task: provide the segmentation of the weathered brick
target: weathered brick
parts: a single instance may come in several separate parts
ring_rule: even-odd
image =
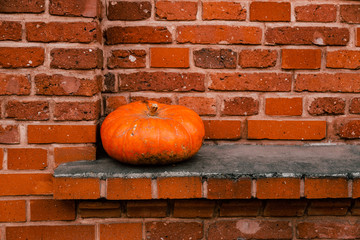
[[[169,97],[155,97],[139,96],[133,95],[129,97],[131,102],[147,100],[153,101],[157,101],[155,102],[171,105],[172,103],[172,99]]]
[[[356,35],[356,44],[355,42],[356,46],[358,46],[359,48],[360,44],[360,28],[357,28],[356,32],[357,30]]]
[[[202,68],[209,69],[224,69],[222,68],[232,69],[236,68],[236,52],[235,52],[230,49],[218,49],[204,48],[202,49],[193,51],[195,66]]]
[[[133,2],[126,2],[110,1],[108,5],[107,12],[107,18],[110,20],[122,20],[127,21],[144,20],[150,18],[151,14],[151,4],[149,1]]]
[[[116,109],[121,106],[127,104],[127,99],[123,96],[108,96],[110,97],[106,97],[105,102],[105,114],[108,114]]]
[[[324,92],[344,92],[355,93],[360,92],[360,78],[359,74],[353,73],[341,73],[331,74],[322,73],[318,74],[298,74],[296,78],[295,85],[295,91]]]
[[[222,116],[223,115],[234,116],[246,116],[257,115],[259,111],[259,102],[258,100],[251,97],[234,97],[230,98],[224,99],[223,107],[221,111]]]
[[[44,61],[44,49],[40,47],[0,47],[0,67],[7,68],[23,68],[36,67],[42,65]]]
[[[239,65],[243,68],[264,68],[273,67],[276,65],[278,54],[276,50],[268,50],[256,49],[254,50],[242,50],[239,54]]]
[[[65,69],[70,70],[68,69],[83,70],[88,70],[97,68],[101,69],[103,66],[103,53],[101,49],[83,48],[82,50],[81,48],[71,49],[58,48],[51,50],[51,55],[52,59],[50,65],[51,68]]]
[[[54,150],[54,157],[55,165],[57,165],[68,162],[84,160],[95,160],[96,158],[96,150],[95,146],[86,146],[82,147],[55,147]]]
[[[250,7],[250,20],[253,21],[282,21],[289,22],[291,17],[291,6],[290,2],[258,2],[254,1],[256,2],[251,2]]]
[[[205,129],[205,139],[222,139],[233,140],[240,139],[241,137],[241,121],[233,120],[203,120]]]
[[[189,108],[193,110],[198,114],[201,115],[216,115],[216,100],[215,98],[195,97],[181,97],[178,102],[179,104]]]
[[[259,178],[256,182],[257,187],[256,188],[256,197],[260,199],[299,199],[300,197],[300,179],[298,178]]]
[[[51,195],[53,192],[53,181],[52,174],[46,173],[45,174],[41,173],[36,173],[32,174],[0,174],[0,196],[8,196],[31,195]]]
[[[76,215],[75,206],[75,201],[64,201],[49,199],[40,199],[38,200],[30,200],[30,211],[31,221],[64,221],[75,220],[75,213]]]
[[[170,199],[177,199],[198,198],[202,198],[202,185],[200,177],[167,177],[169,178],[164,177],[164,178],[157,178],[158,194],[158,198],[161,199],[167,198]]]
[[[172,239],[201,239],[204,237],[203,226],[202,222],[176,222],[154,221],[152,222],[146,222],[145,225],[146,235],[148,239],[167,239],[165,238]]]
[[[26,204],[25,200],[3,200],[1,201],[0,202],[0,222],[25,222],[26,220]]]
[[[35,90],[37,95],[45,95],[50,96],[54,95],[59,96],[92,96],[96,94],[100,91],[101,82],[97,75],[93,79],[85,78],[81,78],[69,76],[65,76],[60,74],[49,75],[45,74],[39,74],[35,76]]]
[[[78,121],[83,120],[87,121],[92,120],[96,120],[99,118],[101,105],[100,107],[100,101],[92,102],[80,102],[76,101],[78,102],[55,102],[54,115],[54,120],[63,121],[69,120],[73,120]]]
[[[116,201],[110,201],[102,200],[100,201],[83,201],[79,202],[78,207],[78,216],[82,218],[116,218],[121,217],[122,213],[122,207],[120,202]]]
[[[7,101],[5,109],[6,113],[5,114],[7,118],[13,118],[16,120],[48,120],[49,118],[49,103],[45,101],[21,101],[13,100],[11,101]]]
[[[96,17],[100,17],[101,13],[101,5],[99,0],[75,0],[71,1],[67,0],[50,0],[49,10],[50,14],[55,15],[63,16],[86,17],[94,18]]]
[[[19,129],[17,125],[0,125],[0,143],[5,144],[15,144],[20,142],[20,134]]]
[[[360,196],[360,180],[359,178],[355,178],[353,181],[352,192],[352,198],[359,198]]]
[[[147,178],[113,178],[111,179],[107,179],[107,194],[106,198],[111,200],[128,199],[136,200],[137,199],[152,199],[151,183],[151,179]]]
[[[307,214],[311,216],[344,216],[347,214],[348,210],[351,206],[351,199],[316,199],[311,201],[309,206],[307,210]]]
[[[5,40],[14,41],[20,41],[22,37],[22,26],[20,22],[8,21],[0,21],[0,41],[7,41]],[[1,6],[0,8],[0,13],[1,11]]]
[[[109,69],[124,68],[144,68],[146,65],[146,52],[143,50],[113,50],[112,52],[111,50],[111,55],[108,59],[107,65]]]
[[[360,4],[354,4],[350,5],[341,5],[340,8],[340,18],[342,22],[353,23],[360,23]]]
[[[3,13],[41,13],[45,11],[45,0],[3,0],[1,1],[0,12]]]
[[[180,43],[208,44],[260,44],[262,37],[262,31],[259,27],[241,26],[213,25],[205,25],[201,26],[181,26],[177,27],[177,42]]]
[[[0,95],[29,95],[30,93],[31,84],[30,83],[29,76],[25,75],[21,75],[11,74],[0,73]]]
[[[345,46],[349,42],[350,36],[349,29],[345,28],[325,27],[276,27],[272,28],[268,28],[265,34],[265,38],[266,44],[271,45],[279,44],[280,45],[321,45],[336,45]]]
[[[128,201],[126,205],[126,210],[127,217],[142,218],[156,218],[165,217],[167,216],[168,208],[168,204],[166,200],[151,200],[153,201],[144,200],[142,201],[140,200],[136,201]]]
[[[102,92],[108,93],[108,92],[112,93],[113,92],[118,92],[117,78],[114,73],[109,72],[104,75],[104,79],[103,77],[102,80],[103,85]]]
[[[250,239],[292,239],[293,235],[292,230],[292,226],[291,222],[284,220],[266,220],[244,219],[237,220],[219,220],[213,223],[211,223],[208,229],[208,240],[229,239],[237,239],[241,238]]]
[[[354,98],[352,99],[351,100],[350,105],[349,112],[353,114],[360,114],[360,98]]]
[[[4,149],[2,148],[0,148],[0,168],[1,170],[3,166],[4,154]]]
[[[295,11],[296,21],[301,22],[334,22],[336,21],[337,9],[336,5],[330,4],[308,4],[310,5],[299,6],[295,7]]]
[[[142,223],[140,222],[134,222],[130,223],[116,223],[104,224],[100,224],[100,238],[103,240],[108,240],[117,239],[121,240],[125,239],[138,240],[142,240]]]
[[[150,48],[150,59],[151,57],[150,65],[151,67],[166,68],[188,68],[189,66],[189,49],[187,48],[172,48],[166,47],[168,48]]]
[[[54,192],[54,199],[100,199],[100,179],[96,178],[54,178],[53,190]]]
[[[27,131],[28,143],[92,143],[96,142],[96,125],[29,125]]]
[[[100,40],[101,34],[99,30],[98,24],[94,22],[72,22],[68,23],[62,22],[51,22],[47,23],[43,22],[30,22],[25,24],[26,30],[26,37],[27,41],[32,42],[69,42],[90,43],[94,41]]]
[[[320,69],[321,65],[321,50],[319,49],[282,49],[282,68],[285,69]]]
[[[348,188],[347,179],[343,178],[305,178],[305,197],[308,198],[347,198],[348,196]]]
[[[297,200],[291,199],[292,200],[284,199],[278,199],[274,200],[267,200],[266,203],[264,210],[263,215],[267,217],[299,217],[304,215],[306,207],[307,207],[307,201],[302,199]]]
[[[8,166],[8,169],[13,170],[21,170],[32,169],[36,170],[37,169],[41,170],[46,168],[48,164],[47,163],[47,151],[46,149],[38,148],[8,148],[7,150],[8,154],[8,158],[7,162]]]
[[[202,5],[202,19],[205,20],[228,20],[243,21],[246,19],[246,15],[247,11],[246,10],[241,4],[242,3],[234,2],[229,2],[221,1],[219,2],[203,2]]]
[[[215,201],[211,201],[203,199],[199,200],[199,199],[195,200],[175,200],[174,205],[173,213],[173,217],[184,218],[210,218],[214,216]]]
[[[360,51],[345,50],[341,50],[339,51],[335,51],[327,52],[326,59],[326,67],[331,68],[337,68],[356,69],[360,69]]]
[[[117,44],[140,43],[138,44],[145,43],[172,43],[172,36],[168,29],[165,27],[140,26],[134,26],[124,27],[116,26],[114,27],[109,27],[105,32],[106,44],[111,45]]]
[[[230,179],[214,178],[209,178],[207,182],[208,182],[208,199],[247,199],[251,198],[251,190],[252,180],[250,179],[238,179],[234,180]]]
[[[296,227],[297,231],[298,238],[303,239],[355,239],[360,237],[360,226],[358,222],[351,222],[347,220],[323,220],[321,221],[311,221],[299,222]]]
[[[258,91],[275,92],[279,91],[282,92],[286,92],[291,90],[291,84],[292,78],[291,74],[283,73],[212,73],[210,75],[211,83],[209,87],[210,90],[227,91]]]
[[[174,20],[180,21],[183,20],[191,21],[192,20],[196,20],[197,8],[197,2],[179,1],[156,1],[156,6],[155,4],[156,12],[156,17],[157,19],[173,21]]]
[[[345,99],[332,97],[323,97],[319,98],[315,98],[311,103],[309,107],[308,112],[312,115],[341,115],[345,113]]]
[[[302,114],[302,98],[266,98],[265,103],[265,114],[267,115],[271,115],[280,116],[278,115],[287,116],[301,116]]]
[[[342,122],[341,122],[338,127],[338,134],[341,138],[348,139],[356,139],[360,138],[360,120],[346,120]]]
[[[182,92],[193,91],[204,91],[205,89],[204,83],[205,79],[204,74],[198,73],[187,73],[165,72],[137,72],[135,73],[123,74],[119,74],[120,81],[119,85],[120,91],[155,91],[159,92],[170,91]]]
[[[264,120],[263,120],[248,120],[248,139],[270,139],[277,140],[275,139],[292,140],[320,140],[326,137],[326,121],[305,121],[307,120],[299,121],[295,120],[291,121]]]
[[[221,201],[219,208],[219,216],[222,217],[243,217],[247,216],[247,217],[251,216],[254,217],[258,216],[260,211],[262,208],[262,201],[261,201],[257,199],[245,200],[241,199],[243,200],[225,200]]]

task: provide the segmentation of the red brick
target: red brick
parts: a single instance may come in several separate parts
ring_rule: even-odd
[[[150,53],[151,61],[150,63],[151,67],[166,68],[188,68],[189,66],[189,49],[187,48],[150,48]]]
[[[227,2],[224,1],[220,2],[203,2],[202,5],[202,19],[205,20],[226,20],[245,21],[246,17],[246,10],[240,3],[234,2]]]
[[[121,240],[125,240],[129,239],[134,240],[142,240],[142,223],[140,222],[135,222],[133,223],[120,223],[104,224],[100,224],[100,236],[101,240],[111,240],[116,239]]]
[[[337,68],[356,69],[360,69],[360,51],[342,50],[341,51],[337,51],[327,52],[326,61],[326,67],[329,68]]]
[[[213,178],[209,178],[207,182],[208,182],[208,199],[246,199],[251,198],[251,188],[252,180],[250,179],[237,179],[235,180],[229,179]]]
[[[235,52],[230,49],[220,49],[202,48],[204,49],[196,50],[193,52],[195,65],[197,67],[208,69],[224,69],[222,68],[232,69],[236,68],[236,52]]]
[[[349,29],[345,28],[325,27],[276,27],[272,28],[268,28],[265,34],[265,38],[266,44],[271,45],[279,44],[280,45],[288,44],[289,45],[321,45],[336,45],[345,46],[349,42],[350,36]]]
[[[171,20],[169,21],[178,20],[186,20],[190,21],[192,20],[196,20],[197,8],[197,2],[179,1],[157,1],[155,6],[156,10],[156,18],[162,20]]]
[[[75,220],[75,201],[64,201],[48,199],[42,199],[40,200],[30,200],[30,211],[31,209],[30,216],[31,214],[30,221],[58,221]]]
[[[256,199],[253,199],[249,200],[229,200],[221,201],[221,203],[219,209],[219,216],[222,217],[243,217],[247,216],[248,217],[250,216],[254,217],[258,216],[260,211],[262,208],[262,203],[260,200]]]
[[[205,139],[222,139],[233,140],[240,139],[241,137],[241,121],[231,120],[203,120],[204,125],[205,129]]]
[[[0,12],[3,13],[41,13],[45,11],[45,0],[36,0],[32,1],[28,0],[10,0],[6,1],[6,0],[1,2]]]
[[[0,190],[1,188],[0,195],[2,196],[6,196],[29,195],[49,195],[53,193],[53,182],[51,174],[43,174],[38,173],[34,174],[0,174]]]
[[[310,198],[347,198],[348,196],[348,188],[347,179],[343,178],[306,178],[305,181],[305,197]]]
[[[262,31],[259,27],[241,26],[212,25],[204,25],[200,26],[181,26],[177,27],[177,42],[180,43],[210,44],[261,44],[262,35]]]
[[[341,115],[345,113],[345,99],[332,97],[323,97],[321,98],[315,98],[311,103],[308,110],[311,115]]]
[[[295,120],[291,121],[265,120],[248,120],[248,139],[255,139],[292,140],[320,140],[326,138],[326,121],[299,121]]]
[[[42,65],[44,61],[44,49],[39,47],[0,47],[0,67],[5,68],[23,68],[36,67]]]
[[[316,200],[312,200],[307,210],[307,214],[311,216],[344,216],[347,214],[348,210],[351,206],[351,199],[318,199]]]
[[[354,203],[351,208],[351,215],[355,216],[359,216],[360,214],[360,210],[359,206],[360,202],[360,199],[356,199]]]
[[[291,6],[290,2],[280,2],[282,3],[274,2],[251,2],[250,7],[250,20],[253,21],[282,21],[289,22],[291,19]]]
[[[292,225],[289,221],[283,220],[273,221],[275,220],[267,220],[239,219],[237,220],[219,220],[215,222],[210,224],[208,231],[208,240],[231,239],[237,239],[241,238],[248,239],[293,239]]]
[[[352,99],[351,100],[350,105],[349,112],[353,114],[360,114],[360,98],[354,98]]]
[[[296,199],[300,198],[300,179],[296,178],[258,178],[256,184],[257,184],[256,193],[257,198],[262,199]]]
[[[304,199],[294,200],[277,199],[275,200],[267,200],[263,215],[267,217],[299,217],[304,215],[305,210],[307,206],[307,201],[303,200]]]
[[[100,198],[100,179],[94,178],[54,178],[54,199],[96,199]]]
[[[360,28],[357,28],[356,31],[357,31],[356,34],[356,46],[358,46],[359,48],[360,44]]]
[[[12,101],[8,101],[5,107],[5,110],[6,118],[13,118],[16,120],[48,120],[50,116],[49,111],[49,103],[45,101],[20,101],[14,100]]]
[[[109,93],[118,92],[117,79],[114,73],[109,72],[107,73],[106,73],[102,79],[102,83],[103,87],[102,88],[102,92],[107,93]]]
[[[25,222],[26,220],[26,202],[23,200],[3,200],[1,201],[0,202],[0,222]]]
[[[46,149],[38,148],[9,148],[7,149],[8,155],[8,159],[7,161],[8,165],[8,169],[13,170],[22,170],[31,169],[35,170],[37,169],[41,170],[46,168],[48,166],[47,161],[47,151]]]
[[[138,44],[145,43],[172,43],[172,35],[169,30],[165,27],[140,26],[134,26],[124,27],[116,26],[114,27],[109,27],[105,32],[106,44],[111,45],[117,44],[140,43]]]
[[[348,139],[356,139],[360,138],[360,120],[347,120],[342,122],[341,122],[338,127],[338,133],[341,138]]]
[[[157,178],[158,194],[158,198],[162,199],[165,198],[173,199],[202,198],[202,185],[200,177],[171,177],[167,178]]]
[[[6,236],[7,240],[14,240],[21,239],[34,240],[38,239],[47,240],[79,240],[77,239],[86,240],[95,240],[95,225],[87,225],[83,224],[81,225],[52,225],[30,226],[11,226],[6,228]]]
[[[352,198],[359,198],[360,196],[360,179],[358,178],[357,178],[353,180],[352,194]]]
[[[341,5],[340,8],[340,18],[342,22],[353,23],[360,23],[360,5],[358,4],[353,4],[351,5]]]
[[[101,69],[103,66],[103,53],[101,49],[90,49],[86,48],[80,49],[82,48],[70,49],[59,48],[51,50],[51,55],[52,59],[50,65],[51,68],[65,69],[70,70],[68,69],[81,70],[88,70],[97,68]]]
[[[29,95],[30,93],[31,84],[30,83],[29,76],[23,75],[8,74],[0,73],[0,95]]]
[[[215,201],[211,201],[202,199],[200,200],[175,200],[174,205],[173,213],[173,217],[184,218],[209,218],[213,217],[214,213],[215,205]]]
[[[360,237],[360,226],[358,222],[352,222],[345,220],[325,220],[320,221],[314,221],[300,222],[296,225],[298,238],[303,239],[355,239]]]
[[[211,116],[216,115],[216,99],[212,98],[198,97],[180,97],[177,104],[182,105],[193,110],[198,114],[201,115],[209,115]]]
[[[138,201],[128,201],[126,205],[126,211],[127,217],[142,218],[156,218],[165,217],[169,214],[167,214],[168,210],[168,204],[166,200],[154,200],[150,201],[146,200],[142,201],[140,200]]]
[[[17,125],[0,125],[0,143],[5,144],[15,144],[20,142],[20,134],[19,129]]]
[[[151,178],[111,178],[107,180],[107,194],[106,198],[110,200],[119,200],[130,199],[134,200],[139,199],[152,199]]]
[[[47,23],[43,22],[30,22],[25,24],[26,30],[26,37],[27,41],[32,42],[67,42],[90,43],[100,39],[101,35],[97,23],[93,22],[72,22],[68,23],[62,22],[51,22]]]
[[[276,50],[268,50],[256,49],[254,50],[242,50],[239,54],[239,65],[243,68],[264,68],[273,67],[276,65],[278,54]]]
[[[111,55],[108,59],[107,65],[109,69],[126,68],[144,68],[146,65],[146,52],[143,50],[113,50],[115,51],[111,51]]]
[[[295,91],[324,92],[344,92],[355,93],[360,92],[360,78],[359,74],[353,73],[342,73],[330,74],[323,73],[319,74],[298,74],[296,78],[295,85]]]
[[[169,97],[152,97],[140,96],[136,96],[132,95],[131,97],[130,95],[130,100],[131,102],[147,100],[153,101],[157,101],[155,102],[171,105],[172,103],[172,99]]]
[[[235,116],[246,116],[257,115],[259,111],[259,104],[258,100],[251,97],[232,97],[234,98],[230,98],[224,99],[224,106],[221,112],[222,115]]]
[[[337,8],[335,5],[329,4],[308,4],[310,5],[299,6],[295,7],[295,11],[296,21],[301,22],[336,22]]]
[[[120,20],[127,21],[144,20],[150,18],[151,14],[151,3],[147,1],[135,2],[124,2],[110,1],[108,5],[107,12],[107,18],[110,20]]]
[[[321,65],[321,50],[319,49],[282,49],[282,68],[285,69],[320,69]]]
[[[127,104],[127,99],[123,96],[110,96],[105,98],[105,114],[108,114],[116,109],[121,106]]]
[[[81,78],[57,74],[53,75],[39,74],[35,76],[35,90],[37,95],[45,95],[50,96],[54,95],[59,96],[92,96],[100,92],[100,86],[101,82],[100,82],[98,77],[96,75],[93,79],[85,78]]]
[[[157,222],[146,222],[145,227],[147,239],[151,239],[202,239],[204,236],[203,228],[203,224],[200,222]]]
[[[275,92],[280,91],[282,92],[291,90],[291,84],[292,78],[291,74],[283,73],[220,73],[211,73],[210,76],[211,83],[209,87],[210,90],[227,91],[258,91]]]
[[[0,21],[0,41],[20,41],[22,37],[22,26],[20,22],[8,21]],[[0,12],[2,11],[0,7]]]
[[[154,91],[158,92],[171,91],[179,92],[198,91],[204,91],[205,89],[204,83],[205,79],[205,75],[200,73],[188,73],[166,72],[137,72],[135,73],[123,74],[119,74],[120,81],[119,85],[120,91]]]
[[[270,115],[279,116],[279,115],[284,116],[301,116],[302,114],[302,98],[266,98],[265,101],[265,111],[266,115]]]
[[[65,16],[84,17],[88,17],[92,18],[96,17],[100,17],[101,10],[101,6],[100,1],[96,0],[75,0],[71,1],[67,0],[50,0],[49,10],[50,14],[54,15]]]
[[[106,201],[102,200],[104,201],[83,201],[79,202],[78,209],[78,216],[82,218],[117,218],[121,217],[122,213],[122,207],[120,202],[110,201]]]
[[[54,120],[64,121],[69,120],[81,121],[81,120],[85,121],[96,120],[99,118],[101,105],[100,107],[100,101],[92,102],[80,102],[76,101],[78,102],[55,102],[54,115]]]
[[[55,165],[58,165],[63,163],[76,161],[83,160],[95,160],[96,158],[96,147],[94,146],[84,146],[82,147],[55,147],[54,150],[54,157]]]
[[[27,133],[28,137],[28,143],[92,143],[96,142],[96,125],[29,125]]]
[[[2,148],[0,148],[0,168],[1,170],[3,166],[4,154],[4,149]]]

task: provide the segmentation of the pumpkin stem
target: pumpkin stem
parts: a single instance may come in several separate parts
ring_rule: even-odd
[[[150,115],[153,116],[157,115],[158,105],[154,103],[154,104],[151,105],[149,111],[150,109]]]

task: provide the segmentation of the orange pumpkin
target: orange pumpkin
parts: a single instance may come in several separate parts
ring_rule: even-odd
[[[122,162],[132,164],[168,164],[185,160],[195,155],[202,145],[205,132],[203,123],[200,117],[193,111],[183,106],[162,104],[154,101],[138,101],[120,107],[115,110],[106,117],[101,127],[101,136],[103,147],[109,156]]]

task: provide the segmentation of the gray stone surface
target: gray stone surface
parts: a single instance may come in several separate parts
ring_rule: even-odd
[[[119,162],[108,157],[103,157],[95,161],[79,161],[62,164],[55,170],[54,177],[69,177],[80,178],[87,177],[104,179],[121,177],[126,178],[138,178],[143,177],[150,178],[176,176],[227,177],[228,178],[251,177],[255,178],[266,177],[343,177],[351,178],[360,176],[360,146],[352,145],[287,146],[232,145],[211,146],[205,145],[200,150],[195,157],[184,162],[165,166],[136,166],[126,165]]]

